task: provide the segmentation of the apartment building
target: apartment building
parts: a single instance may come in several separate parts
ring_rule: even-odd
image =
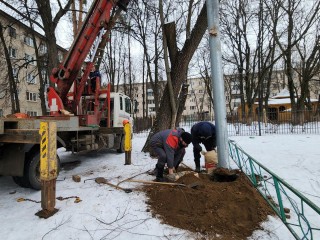
[[[187,79],[188,87],[188,94],[184,110],[182,115],[186,118],[201,114],[204,114],[212,116],[213,113],[212,108],[212,104],[208,94],[207,93],[203,79],[197,78],[193,79]],[[150,117],[154,117],[156,114],[155,107],[154,92],[150,84],[134,83],[132,86],[132,99],[134,108],[136,108],[135,117],[139,118],[143,117],[143,112]],[[157,87],[160,97],[162,96],[164,89],[166,85],[166,81],[160,81]],[[124,90],[125,88],[127,92],[128,87],[124,88],[121,84],[119,87],[119,91],[128,94]]]
[[[225,88],[226,102],[227,112],[233,112],[240,104],[241,93],[240,92],[240,83],[238,75],[225,75],[224,78],[225,84]],[[269,90],[269,99],[277,95],[285,89],[287,89],[287,77],[284,70],[276,70],[272,72],[270,84],[267,79],[260,85],[261,96],[266,96]],[[316,99],[320,99],[320,76],[316,76],[309,82],[310,98],[313,102],[315,98]],[[299,88],[300,84],[301,78],[298,73],[301,70],[295,69],[293,76],[295,84],[295,88],[299,95],[301,89]],[[257,95],[257,99],[260,97]]]
[[[39,89],[40,87],[39,78],[40,73],[48,86],[49,83],[48,72],[44,65],[41,71],[39,72],[37,67],[37,63],[45,63],[47,51],[45,37],[27,26],[23,22],[19,21],[0,9],[0,18],[5,44],[9,52],[10,60],[13,70],[13,75],[17,84],[20,107],[20,112],[26,113],[31,116],[42,115],[41,104],[39,97]],[[11,113],[11,105],[10,96],[11,92],[9,88],[8,75],[8,69],[6,60],[4,57],[0,60],[0,83],[1,87],[0,92],[0,116],[5,116]],[[58,55],[60,62],[63,58],[63,54],[66,50],[58,46],[59,55]],[[0,52],[2,56],[4,56],[4,46],[2,42],[0,44]],[[36,59],[35,54],[35,47],[37,46],[40,58],[42,59]],[[36,46],[34,44],[31,33],[35,35],[36,41]]]
[[[144,116],[142,115],[148,115],[146,116],[152,117],[156,115],[155,106],[155,102],[154,93],[150,83],[145,84],[141,83],[133,83],[132,85],[131,100],[132,98],[133,109],[135,109],[135,114],[134,112],[135,117],[140,118]],[[158,84],[157,88],[159,92],[160,97],[160,99],[162,95],[166,84],[166,81],[159,81]],[[128,90],[128,86],[125,87],[124,85],[119,85],[118,91],[126,94],[129,95]]]
[[[184,110],[182,114],[185,119],[203,116],[207,118],[213,118],[213,104],[210,98],[206,88],[204,79],[202,78],[191,78],[186,80],[189,85],[188,88],[188,94]]]
[[[187,98],[182,116],[186,120],[194,118],[205,117],[205,119],[213,119],[214,117],[213,104],[205,86],[205,82],[203,78],[191,78],[187,79],[188,89],[188,93]],[[144,85],[141,83],[136,83],[132,85],[132,96],[133,104],[137,110],[134,117],[143,117],[143,108],[147,112],[147,116],[152,117],[156,115],[155,109],[154,94],[150,84]],[[226,113],[234,113],[240,105],[240,101],[241,97],[239,85],[239,77],[236,75],[224,75],[225,87]],[[270,85],[270,97],[274,97],[286,88],[286,77],[284,71],[280,70],[278,71],[274,71]],[[310,99],[319,99],[320,89],[320,78],[315,78],[310,84]],[[268,86],[267,81],[261,85],[262,95],[265,97]],[[160,96],[162,96],[163,90],[166,84],[166,81],[161,81],[159,85],[160,92]],[[299,81],[298,74],[295,74],[295,81]],[[118,88],[123,92],[123,85]],[[145,100],[143,105],[143,96]],[[211,80],[209,80],[210,84]]]

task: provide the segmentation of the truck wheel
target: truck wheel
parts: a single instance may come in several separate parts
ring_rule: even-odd
[[[36,190],[41,190],[40,170],[40,154],[38,153],[29,159],[28,160],[25,167],[25,173],[30,183],[30,187]]]
[[[38,152],[37,154],[30,158],[27,163],[26,166],[26,176],[30,183],[30,187],[36,190],[41,190],[40,170],[40,155]],[[60,168],[60,160],[57,154],[57,175],[59,174]]]
[[[120,148],[116,150],[118,151],[116,152],[120,153],[124,153],[125,152],[124,145],[124,139],[125,141],[124,135],[121,137]]]
[[[25,188],[29,188],[30,186],[30,182],[29,184],[28,178],[27,180],[24,176],[22,177],[14,176],[12,177],[15,183],[21,187]]]

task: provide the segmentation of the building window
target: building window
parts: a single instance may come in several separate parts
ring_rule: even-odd
[[[154,106],[153,108],[152,106],[150,109],[149,107],[149,112],[154,112],[155,110]]]
[[[155,103],[154,100],[148,100],[148,104],[154,104]]]
[[[25,59],[26,63],[31,63],[29,64],[35,65],[35,62],[33,56],[29,55],[30,54],[25,54]]]
[[[30,116],[37,116],[37,112],[35,111],[27,111],[27,114]]]
[[[15,101],[16,99],[16,95],[19,96],[19,91],[18,88],[16,94],[13,94],[13,97]],[[19,97],[18,98],[19,100]]]
[[[0,109],[0,117],[3,117],[3,109]]]
[[[8,30],[9,32],[9,36],[13,38],[16,38],[16,29],[10,26],[9,26]]]
[[[46,45],[42,43],[41,45],[40,43],[39,49],[39,53],[42,54],[46,54],[47,52],[47,46]]]
[[[232,88],[232,90],[239,90],[240,89],[238,85],[233,85]]]
[[[199,90],[199,93],[203,93],[203,90]]]
[[[25,36],[24,39],[24,43],[29,46],[34,47],[33,41],[31,37],[27,36]]]
[[[13,74],[13,76],[16,82],[19,82],[18,77],[18,68],[12,68],[13,72],[12,70]]]
[[[27,90],[26,95],[27,101],[32,101],[36,102],[37,100],[37,94],[32,92],[28,92]]]
[[[154,96],[153,91],[152,89],[148,89],[147,92],[147,96],[150,97]]]
[[[282,112],[286,110],[285,106],[280,106],[279,109],[280,112]]]
[[[43,70],[42,68],[41,73],[42,78],[47,85],[48,83],[48,77],[47,72],[44,68]]]
[[[190,106],[190,110],[195,110],[197,108],[194,106]]]
[[[34,75],[30,73],[27,73],[26,78],[26,82],[30,84],[36,84],[36,80]]]
[[[17,49],[10,47],[9,48],[9,54],[11,58],[16,58],[17,56]]]

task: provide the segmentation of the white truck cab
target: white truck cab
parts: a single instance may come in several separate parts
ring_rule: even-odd
[[[129,97],[121,93],[111,92],[110,95],[111,120],[110,125],[112,127],[123,127],[123,120],[129,120],[131,125],[133,123],[132,118],[132,106],[131,101]],[[100,94],[99,98],[100,100],[100,104],[103,105],[106,97],[106,93],[102,93],[104,94]],[[102,117],[101,121],[106,118],[107,111],[103,111]]]
[[[111,92],[110,95],[110,127],[123,127],[123,120],[129,120],[130,124],[134,123],[133,122],[132,115],[132,106],[131,101],[129,97],[121,93]],[[82,96],[79,106],[82,106],[78,110],[78,115],[94,115],[94,96],[88,95],[90,96]],[[100,93],[99,98],[99,108],[101,109],[105,106],[105,110],[101,112],[100,127],[107,127],[108,119],[108,111],[106,97],[107,99],[107,93]]]

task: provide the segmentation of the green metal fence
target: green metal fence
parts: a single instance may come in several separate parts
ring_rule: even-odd
[[[244,151],[233,141],[229,139],[229,154],[231,158],[246,175],[255,187],[273,209],[289,230],[296,239],[316,240],[320,239],[320,208],[318,207],[312,202],[274,173],[254,159]]]

